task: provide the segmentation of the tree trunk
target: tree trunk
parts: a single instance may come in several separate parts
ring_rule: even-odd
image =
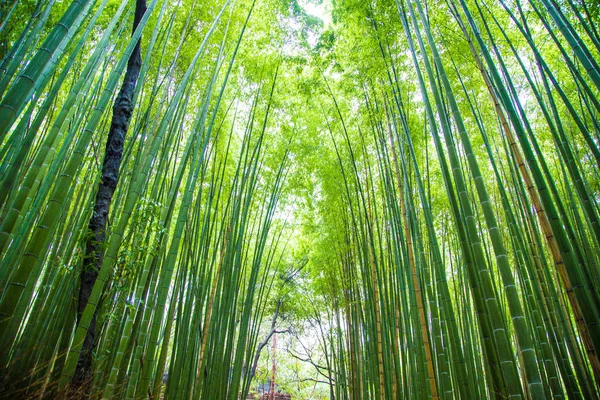
[[[273,337],[273,350],[272,371],[272,378],[270,388],[270,400],[275,400],[275,391],[276,369],[276,361],[277,341],[277,337],[276,332]]]
[[[280,307],[282,303],[282,300],[279,300],[277,304],[275,312],[272,321],[271,326],[271,330],[264,340],[258,345],[249,373],[249,382],[251,382],[255,375],[262,350],[266,346],[273,335],[279,333],[283,333],[289,330],[281,331],[276,331],[276,324],[279,312]]]
[[[129,59],[123,83],[113,105],[113,114],[110,129],[107,140],[101,178],[95,200],[93,214],[90,220],[84,260],[80,276],[80,284],[77,313],[79,322],[86,307],[103,260],[103,250],[110,207],[118,181],[123,152],[125,138],[134,108],[133,98],[137,81],[139,77],[142,64],[139,40]],[[97,315],[94,315],[83,344],[75,373],[72,380],[72,394],[83,397],[87,395],[92,375],[92,354],[95,343]],[[146,0],[137,0],[132,33],[135,31],[146,10]]]

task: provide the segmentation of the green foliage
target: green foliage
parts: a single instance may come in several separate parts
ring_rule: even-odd
[[[269,334],[274,314],[278,338],[276,382],[295,398],[538,398],[549,397],[598,398],[600,338],[600,168],[599,7],[593,2],[569,0],[498,1],[454,0],[445,2],[329,0],[155,1],[136,36],[141,38],[143,68],[135,93],[136,105],[126,141],[121,175],[110,212],[102,269],[85,315],[77,322],[75,300],[90,215],[116,90],[135,40],[131,38],[132,3],[109,0],[93,2],[0,2],[0,348],[3,393],[56,397],[65,394],[93,315],[98,315],[92,396],[129,399],[146,397],[236,399],[272,377],[272,346],[265,346],[253,382],[249,370],[258,346]]]

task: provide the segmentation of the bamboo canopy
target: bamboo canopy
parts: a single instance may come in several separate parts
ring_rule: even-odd
[[[600,4],[586,0],[344,0],[37,0],[0,0],[0,399],[246,399],[258,391],[266,399],[600,399]]]

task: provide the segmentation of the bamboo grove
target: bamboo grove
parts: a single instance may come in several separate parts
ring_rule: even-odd
[[[600,393],[600,6],[584,0],[307,1],[285,0],[138,0],[0,1],[0,398],[110,398],[245,399],[255,385],[261,350],[276,337],[317,342],[324,366],[311,362],[321,379],[313,379],[331,399],[546,398],[597,399]],[[326,22],[308,12],[312,3],[328,10]]]

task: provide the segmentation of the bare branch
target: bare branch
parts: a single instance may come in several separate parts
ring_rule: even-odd
[[[261,352],[268,343],[273,335],[273,334],[278,333],[278,334],[291,332],[289,328],[284,330],[278,330],[275,328],[280,308],[283,301],[279,300],[273,317],[271,325],[271,329],[269,333],[263,341],[258,345],[254,358],[250,372],[249,381],[251,381],[255,375],[258,364],[260,357]]]
[[[304,378],[306,379],[301,379],[300,382],[311,381],[317,383],[321,383],[329,385],[332,383],[325,381],[312,378]]]

